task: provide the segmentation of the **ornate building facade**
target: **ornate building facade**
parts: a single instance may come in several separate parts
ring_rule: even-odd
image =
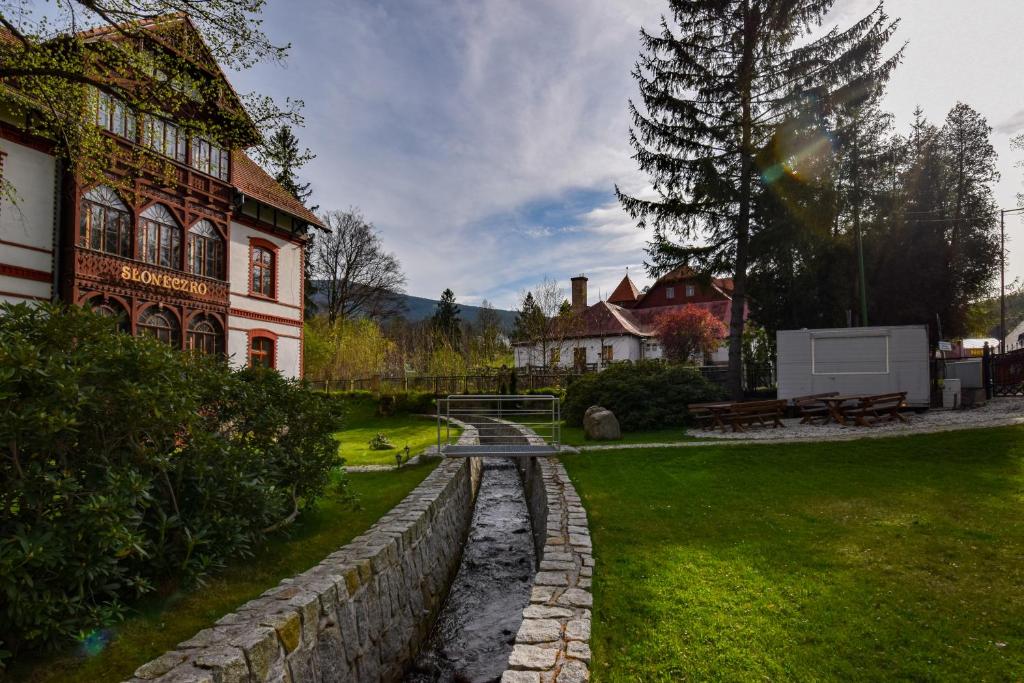
[[[54,154],[51,142],[26,134],[23,120],[0,101],[0,172],[15,194],[0,201],[0,301],[19,302],[62,300],[118,317],[125,333],[151,335],[179,349],[228,355],[234,364],[257,364],[272,367],[293,378],[302,376],[303,314],[303,249],[311,228],[324,229],[321,221],[249,158],[243,149],[225,149],[214,141],[188,135],[171,119],[133,113],[112,97],[98,95],[95,122],[124,152],[105,169],[110,182],[81,183]],[[123,165],[137,146],[160,155],[172,173],[147,174]]]

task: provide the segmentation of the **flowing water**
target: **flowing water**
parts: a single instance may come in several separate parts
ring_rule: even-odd
[[[505,669],[514,639],[522,620],[522,611],[528,603],[535,567],[535,554],[528,511],[523,488],[517,468],[510,460],[485,458],[479,491],[460,566],[446,602],[427,641],[405,679],[414,683],[436,682],[483,682],[499,680]]]

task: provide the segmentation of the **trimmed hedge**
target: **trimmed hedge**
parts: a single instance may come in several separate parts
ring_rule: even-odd
[[[8,305],[0,307],[0,546],[0,646],[15,653],[72,638],[119,618],[132,600],[168,580],[195,579],[233,557],[246,556],[269,534],[286,525],[324,493],[339,458],[333,435],[339,418],[329,401],[271,370],[230,368],[223,359],[183,353],[153,339],[132,337],[118,332],[115,321],[76,307]]]
[[[624,432],[631,432],[683,425],[689,423],[688,404],[718,400],[726,396],[721,387],[703,378],[697,369],[683,365],[672,365],[654,361],[642,361],[635,363],[617,363],[600,372],[580,376],[568,386],[562,412],[568,426],[581,426],[584,413],[590,406],[600,405],[612,411]]]

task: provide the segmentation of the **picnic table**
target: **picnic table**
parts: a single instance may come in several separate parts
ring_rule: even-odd
[[[823,396],[820,400],[826,405],[828,412],[821,424],[827,424],[832,421],[845,426],[847,422],[843,412],[843,405],[852,401],[860,402],[866,397],[861,394],[849,394],[847,395],[837,394],[832,396]]]
[[[726,427],[731,427],[732,431],[737,432],[745,431],[744,425],[751,426],[756,422],[765,427],[770,422],[773,427],[785,427],[781,421],[785,408],[785,400],[767,400],[768,401],[720,402],[691,404],[687,407],[701,422],[705,429],[719,428],[724,434]]]
[[[697,419],[701,427],[706,429],[720,428],[724,433],[726,425],[724,417],[730,413],[734,402],[709,402],[707,403],[689,404],[688,409]]]
[[[869,395],[859,394],[830,396],[820,398],[828,406],[828,415],[823,424],[833,420],[840,425],[847,426],[852,421],[854,425],[869,427],[883,420],[907,422],[905,418],[899,413],[900,409],[905,407],[906,392],[894,392],[885,394]]]

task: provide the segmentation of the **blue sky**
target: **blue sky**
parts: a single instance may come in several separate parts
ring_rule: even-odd
[[[568,277],[584,271],[590,278],[591,301],[611,290],[627,269],[642,284],[647,281],[642,266],[646,236],[633,226],[614,201],[613,185],[641,193],[647,185],[630,158],[626,104],[636,91],[629,73],[637,54],[639,26],[652,26],[666,6],[665,0],[387,0],[270,0],[264,24],[274,41],[293,44],[285,65],[265,64],[231,77],[240,89],[305,100],[307,125],[298,135],[319,156],[303,171],[322,210],[358,206],[379,227],[385,245],[401,259],[411,294],[434,297],[450,286],[461,302],[476,303],[485,298],[502,307],[514,307],[521,293],[546,276],[568,288]],[[1020,88],[1019,65],[1024,63],[1024,43],[1015,33],[1024,23],[1024,4],[1011,0],[889,0],[888,13],[903,18],[898,40],[910,40],[905,63],[896,73],[885,105],[904,129],[917,103],[938,123],[958,98],[978,108],[992,124],[1003,177],[997,192],[1002,206],[1013,206],[1024,172],[1013,165],[1023,155],[1009,151],[1009,135],[1024,131],[1024,95]],[[833,14],[843,25],[872,8],[874,0],[839,0]],[[1010,275],[1024,274],[1024,252],[1011,256]],[[1024,226],[1011,220],[1009,235],[1024,242]]]

